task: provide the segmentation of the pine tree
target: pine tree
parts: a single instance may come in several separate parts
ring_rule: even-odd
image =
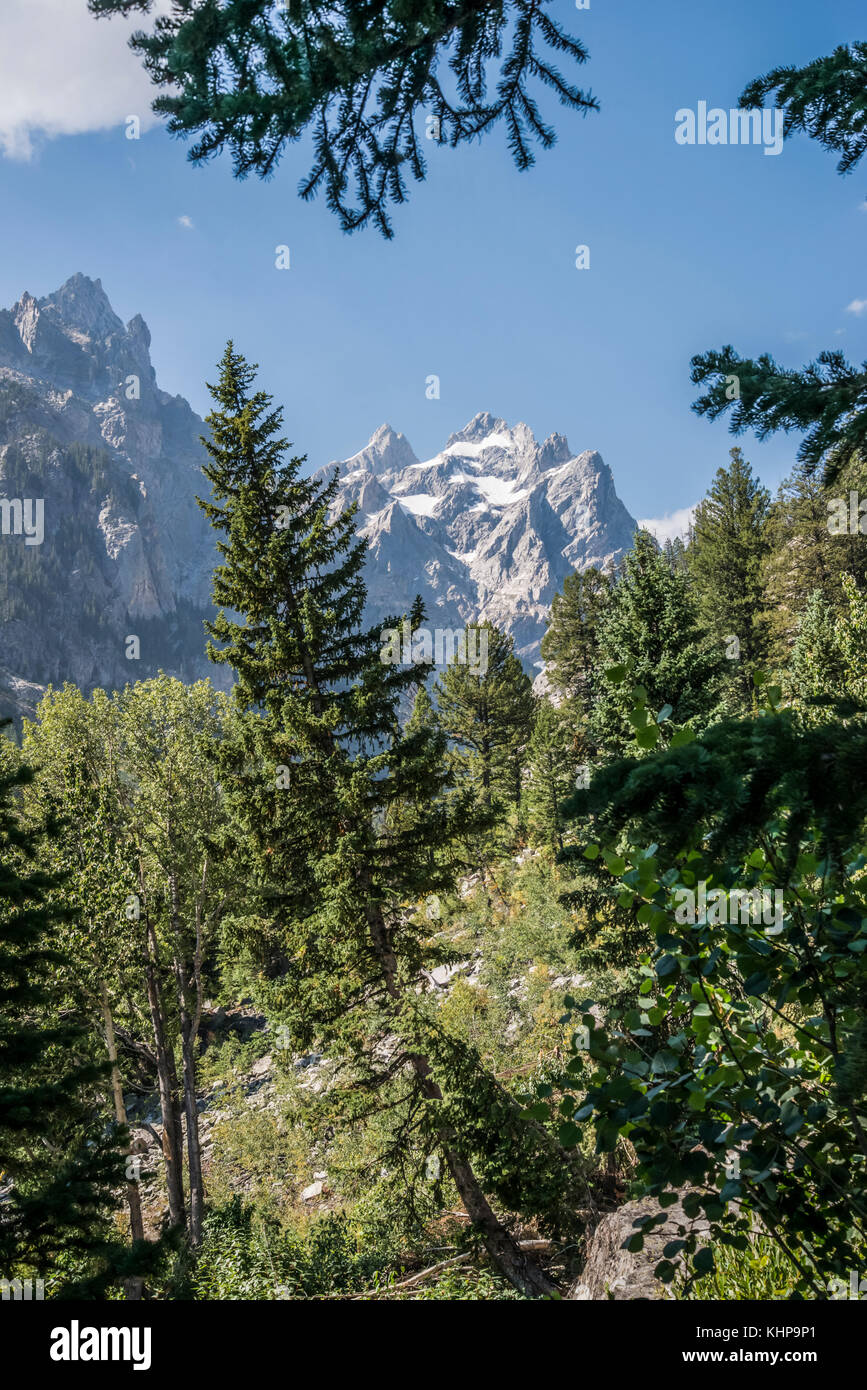
[[[748,707],[752,692],[752,671],[763,665],[766,655],[763,624],[764,596],[762,566],[768,551],[767,524],[770,496],[755,478],[740,449],[732,448],[730,466],[718,470],[708,493],[696,509],[687,556],[689,572],[692,578],[700,622],[707,633],[718,642],[721,650],[732,648],[739,653],[732,665],[741,702]]]
[[[573,791],[579,762],[571,718],[567,715],[568,705],[559,709],[546,699],[538,701],[535,723],[528,750],[529,773],[526,792],[528,825],[532,841],[560,852],[563,848],[563,832],[566,822],[561,810],[562,801]]]
[[[83,1030],[61,1019],[52,973],[62,960],[53,940],[56,929],[70,914],[56,902],[57,880],[41,868],[42,847],[57,827],[49,820],[24,824],[18,803],[21,790],[32,782],[33,774],[3,737],[0,748],[0,1170],[11,1187],[0,1218],[0,1279],[57,1279],[98,1292],[117,1275],[123,1257],[112,1240],[109,1219],[123,1181],[123,1163],[116,1130],[107,1131],[98,1097],[107,1069],[89,1056]]]
[[[718,647],[703,636],[689,579],[682,574],[672,572],[649,532],[641,530],[625,560],[599,629],[599,657],[602,668],[625,666],[631,679],[623,686],[604,681],[591,720],[591,731],[605,758],[618,755],[631,743],[634,731],[628,717],[633,703],[630,690],[636,684],[644,688],[648,705],[656,711],[670,705],[674,721],[704,728],[720,704],[725,660]]]
[[[325,9],[309,0],[278,7],[270,0],[216,5],[213,0],[186,0],[159,16],[152,33],[137,32],[132,41],[155,84],[170,89],[153,103],[173,134],[198,135],[189,158],[204,162],[227,147],[232,153],[236,177],[272,175],[286,146],[312,132],[314,164],[300,191],[308,199],[324,188],[329,207],[349,232],[373,220],[385,236],[392,236],[388,207],[406,201],[406,174],[420,181],[425,175],[424,136],[451,147],[474,141],[503,120],[510,149],[519,170],[534,164],[533,142],[549,149],[556,136],[541,115],[533,88],[536,81],[555,90],[561,103],[581,113],[597,109],[599,103],[569,82],[552,63],[553,53],[565,54],[576,66],[587,61],[586,48],[533,0],[380,0],[376,3],[336,0]],[[89,11],[98,17],[153,10],[153,0],[89,0]],[[355,185],[355,206],[347,191],[350,177]]]
[[[850,571],[862,585],[867,577],[867,549],[860,533],[854,536],[848,531],[837,535],[829,525],[829,491],[801,464],[782,484],[770,509],[768,531],[771,548],[765,563],[766,612],[765,617],[771,664],[779,670],[788,662],[800,620],[811,594],[818,590],[833,610],[839,613],[844,605],[842,575]],[[840,482],[843,493],[848,493],[848,478]],[[858,489],[857,477],[852,477],[852,486]]]
[[[670,569],[676,573],[684,573],[688,572],[687,548],[680,534],[665,540],[662,550]]]
[[[330,1100],[354,1123],[380,1112],[390,1120],[394,1154],[403,1167],[440,1153],[472,1221],[499,1269],[531,1297],[551,1292],[553,1285],[518,1246],[490,1206],[483,1186],[531,1210],[550,1194],[563,1160],[558,1146],[525,1119],[517,1102],[483,1071],[475,1054],[445,1033],[424,987],[425,973],[452,956],[431,934],[418,900],[453,887],[455,870],[448,851],[457,839],[462,803],[450,800],[440,732],[435,728],[401,730],[397,713],[402,695],[425,678],[431,666],[392,663],[383,635],[396,619],[368,632],[362,625],[364,544],[354,539],[352,512],[329,519],[337,477],[320,484],[299,476],[303,459],[287,456],[289,446],[280,435],[281,415],[265,392],[251,392],[255,370],[229,345],[223,358],[206,440],[213,499],[202,504],[222,538],[214,593],[221,610],[212,627],[212,655],[235,668],[242,732],[223,757],[223,778],[233,815],[231,835],[257,933],[274,942],[269,995],[301,1050],[313,1042],[342,1064]],[[418,603],[408,620],[414,634],[423,616]]]
[[[545,663],[548,682],[557,695],[574,703],[576,717],[587,717],[592,705],[598,677],[599,645],[599,625],[611,593],[611,581],[608,575],[594,567],[566,576],[562,591],[554,596],[547,628],[542,639],[541,654]]]
[[[816,589],[811,595],[800,621],[792,652],[789,673],[789,684],[795,697],[803,701],[829,696],[838,698],[845,693],[846,668],[837,630],[837,613],[825,599],[820,589]]]
[[[465,640],[469,651],[479,650],[479,664],[457,659],[450,662],[436,687],[439,722],[456,747],[461,776],[477,784],[484,809],[491,811],[500,806],[521,807],[523,758],[532,730],[535,710],[531,682],[514,652],[514,639],[489,623],[467,626]]]

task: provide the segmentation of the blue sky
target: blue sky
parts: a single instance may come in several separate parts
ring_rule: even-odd
[[[538,437],[565,432],[574,451],[596,447],[613,469],[618,491],[636,517],[656,517],[696,501],[736,440],[691,413],[690,355],[731,341],[742,353],[768,352],[795,367],[831,345],[859,362],[867,356],[867,168],[842,180],[833,157],[799,136],[776,158],[755,147],[681,147],[674,140],[675,110],[697,105],[733,107],[746,81],[780,62],[799,64],[863,35],[863,7],[851,1],[731,0],[726,6],[593,0],[588,11],[561,0],[551,8],[586,42],[591,54],[578,79],[601,101],[601,111],[581,118],[555,106],[559,143],[526,174],[514,170],[501,130],[459,153],[430,145],[429,178],[395,214],[396,240],[386,244],[373,228],[347,238],[323,203],[303,204],[295,186],[307,169],[303,147],[290,150],[272,182],[233,181],[227,158],[197,169],[156,124],[134,142],[124,137],[123,115],[147,112],[147,89],[114,21],[97,23],[85,15],[84,0],[4,0],[0,26],[0,191],[0,304],[10,305],[25,288],[42,296],[78,269],[100,279],[124,320],[141,311],[151,328],[158,381],[205,413],[208,380],[227,336],[261,367],[261,382],[285,404],[287,434],[314,466],[356,452],[383,420],[406,434],[420,458],[429,457],[479,409],[529,424]],[[773,488],[792,466],[798,438],[741,441],[765,483]],[[46,61],[22,64],[18,48],[12,91],[2,67],[38,20]],[[590,270],[574,268],[578,243],[590,246]],[[290,246],[291,270],[274,266],[277,245]],[[440,400],[426,399],[426,377],[440,376]]]

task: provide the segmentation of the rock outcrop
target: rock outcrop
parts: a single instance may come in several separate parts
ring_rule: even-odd
[[[211,614],[210,593],[215,554],[211,529],[194,498],[203,491],[201,422],[184,399],[159,389],[150,359],[150,333],[139,315],[124,326],[113,310],[99,281],[77,273],[54,293],[38,300],[26,292],[11,310],[0,310],[0,498],[6,498],[0,543],[0,677],[5,712],[27,713],[45,684],[71,680],[88,690],[98,685],[114,688],[164,669],[187,680],[216,672],[206,658],[202,620]],[[41,503],[42,536],[26,524]]]
[[[655,1268],[664,1257],[663,1250],[667,1242],[707,1231],[709,1224],[705,1217],[690,1218],[684,1211],[680,1200],[667,1209],[665,1223],[652,1227],[645,1236],[642,1251],[632,1252],[624,1249],[624,1243],[639,1229],[633,1224],[641,1218],[658,1214],[659,1208],[656,1198],[628,1202],[602,1219],[590,1236],[584,1268],[567,1296],[571,1300],[660,1300],[671,1296],[666,1287],[654,1275]],[[676,1255],[671,1261],[676,1265],[680,1262]]]
[[[77,273],[55,292],[38,300],[26,291],[11,309],[0,310],[0,713],[30,714],[45,686],[71,680],[87,691],[99,685],[111,690],[163,670],[189,681],[207,675],[223,686],[229,676],[207,661],[203,620],[211,616],[211,579],[217,558],[213,533],[195,498],[204,492],[202,422],[183,398],[160,389],[150,359],[150,332],[139,314],[123,325],[98,281]],[[368,622],[402,615],[421,592],[431,628],[460,629],[466,621],[489,619],[511,632],[527,667],[539,664],[539,646],[552,598],[572,570],[614,563],[630,545],[636,524],[616,494],[610,471],[596,451],[573,455],[564,436],[555,434],[539,445],[526,424],[512,426],[483,412],[452,437],[435,457],[419,462],[405,437],[384,424],[358,454],[338,464],[338,509],[357,501],[360,532],[367,541]]]
[[[416,593],[423,594],[430,626],[453,627],[470,620],[489,619],[514,635],[517,650],[528,665],[539,664],[539,647],[552,599],[568,574],[592,565],[610,566],[630,547],[637,524],[616,494],[611,472],[595,450],[573,455],[565,437],[556,433],[539,445],[525,423],[511,427],[483,412],[448,440],[440,454],[419,462],[405,437],[384,424],[362,451],[336,464],[339,477],[338,507],[358,503],[360,530],[370,546],[367,568],[370,616],[375,621],[407,610]]]

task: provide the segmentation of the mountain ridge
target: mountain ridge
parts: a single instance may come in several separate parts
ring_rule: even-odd
[[[229,676],[207,660],[202,622],[212,615],[210,578],[218,560],[212,531],[195,498],[207,490],[202,473],[204,423],[182,396],[161,390],[150,358],[151,334],[141,313],[122,323],[100,282],[79,272],[41,299],[25,291],[11,308],[0,309],[0,497],[45,499],[45,541],[36,545],[15,532],[0,535],[0,704],[8,713],[30,712],[43,687],[70,680],[84,688],[117,688],[163,669],[188,681],[208,676],[222,686]],[[367,540],[368,622],[405,612],[421,592],[430,624],[457,628],[487,618],[510,631],[527,666],[537,662],[550,601],[568,573],[591,564],[612,565],[630,544],[636,524],[617,495],[611,471],[595,450],[573,455],[564,435],[552,434],[539,444],[529,428],[480,411],[431,458],[418,460],[406,435],[383,423],[358,452],[314,471],[319,480],[338,470],[337,510],[357,501],[359,533]],[[139,657],[129,656],[131,637],[138,638]]]
[[[462,429],[450,435],[439,454],[419,461],[406,437],[384,422],[360,451],[318,470],[313,476],[322,482],[336,468],[338,484],[335,512],[355,502],[359,510],[359,532],[370,545],[366,570],[370,609],[381,619],[408,608],[416,591],[424,598],[428,621],[452,625],[488,618],[514,635],[518,655],[529,665],[539,665],[539,647],[551,600],[569,573],[594,565],[610,568],[630,546],[637,524],[617,495],[610,468],[595,449],[573,454],[564,434],[552,434],[539,444],[525,422],[513,425],[481,411]]]

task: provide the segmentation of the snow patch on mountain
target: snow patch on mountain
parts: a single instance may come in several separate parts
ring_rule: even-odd
[[[573,454],[564,435],[554,434],[539,444],[525,423],[513,425],[484,411],[448,439],[439,454],[419,461],[406,438],[384,423],[358,453],[318,471],[321,478],[338,469],[336,512],[357,501],[361,512],[360,533],[367,541],[368,618],[373,622],[407,611],[417,593],[423,596],[430,625],[459,626],[468,621],[490,619],[511,633],[527,666],[538,664],[540,643],[552,599],[569,573],[591,566],[612,567],[630,546],[637,524],[617,495],[610,470],[596,450]]]

